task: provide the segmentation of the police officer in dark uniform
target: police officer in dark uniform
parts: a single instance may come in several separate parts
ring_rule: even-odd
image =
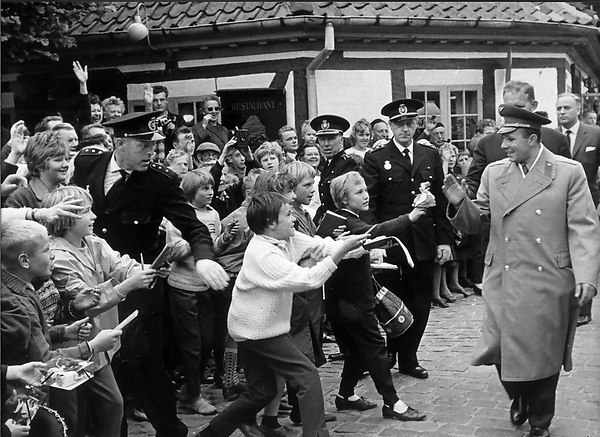
[[[318,225],[326,210],[334,211],[336,208],[331,196],[330,189],[330,183],[334,178],[350,171],[357,171],[358,167],[355,160],[344,153],[343,133],[350,128],[350,123],[345,119],[339,116],[333,115],[321,115],[313,119],[310,124],[312,128],[316,131],[317,141],[325,158],[318,168],[321,172],[319,190],[321,205],[315,214],[314,221]]]
[[[410,252],[414,261],[414,268],[410,268],[402,251],[397,248],[388,250],[388,261],[400,267],[401,279],[395,271],[382,279],[385,285],[400,296],[414,316],[414,323],[403,335],[388,341],[388,350],[394,362],[398,354],[399,372],[421,379],[429,377],[427,371],[418,364],[417,351],[429,317],[433,283],[433,268],[435,262],[443,263],[451,258],[450,244],[453,239],[452,229],[445,215],[446,200],[441,189],[444,177],[440,155],[435,148],[415,143],[413,137],[417,124],[417,110],[423,106],[423,102],[411,98],[392,102],[382,108],[381,113],[389,118],[390,126],[394,136],[387,144],[366,154],[361,173],[365,179],[370,197],[369,211],[364,216],[365,221],[373,223],[383,222],[411,212],[414,198],[420,191],[421,184],[428,181],[431,185],[431,193],[435,196],[436,205],[428,210],[428,214],[399,236]]]
[[[93,199],[92,209],[97,217],[94,226],[95,233],[104,238],[114,249],[140,261],[142,256],[150,263],[162,248],[158,240],[159,225],[164,217],[169,218],[190,244],[198,273],[212,289],[223,289],[227,284],[228,276],[217,262],[213,261],[212,240],[206,226],[198,221],[192,208],[187,202],[179,186],[176,174],[162,166],[151,162],[156,141],[164,137],[158,133],[160,111],[145,113],[131,113],[105,123],[114,129],[116,139],[114,153],[91,148],[82,151],[75,160],[74,183],[88,189]],[[152,290],[136,290],[118,305],[121,320],[135,309],[139,309],[139,315],[124,332],[115,373],[122,390],[125,382],[133,382],[148,417],[160,437],[187,436],[187,427],[177,418],[175,392],[165,368],[163,353],[163,294],[160,280]],[[127,435],[125,420],[121,435]]]

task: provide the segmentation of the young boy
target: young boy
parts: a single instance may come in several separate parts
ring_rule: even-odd
[[[248,225],[246,218],[246,211],[256,179],[264,171],[260,169],[253,169],[244,177],[242,186],[245,196],[243,204],[221,221],[221,229],[228,230],[220,235],[215,242],[215,254],[219,262],[231,278],[227,289],[214,294],[215,312],[215,378],[219,377],[222,368],[223,395],[224,399],[230,401],[235,399],[246,387],[237,380],[237,345],[227,332],[227,315],[231,302],[231,297],[235,280],[241,268],[244,253],[253,234]],[[222,346],[222,357],[220,351]]]
[[[338,410],[351,410],[362,411],[375,408],[376,404],[356,395],[353,390],[365,371],[369,371],[378,391],[384,398],[383,417],[404,421],[417,421],[424,420],[425,416],[402,402],[397,396],[392,379],[384,341],[379,333],[378,324],[374,311],[375,303],[369,254],[365,254],[357,259],[347,259],[341,262],[338,269],[327,283],[326,307],[328,319],[331,323],[336,339],[343,342],[347,349],[339,392],[335,399],[335,404]],[[347,218],[346,229],[354,234],[368,232],[374,237],[382,235],[395,235],[404,231],[415,221],[424,215],[424,210],[416,208],[411,212],[372,227],[358,217],[360,213],[368,210],[369,196],[365,182],[358,172],[352,171],[333,179],[330,187],[332,198],[337,208],[335,212]]]
[[[295,231],[291,207],[283,194],[266,192],[254,195],[248,204],[247,217],[249,227],[255,233],[245,253],[242,267],[235,283],[228,319],[228,329],[233,339],[238,342],[238,349],[245,368],[248,390],[215,418],[200,432],[199,436],[226,437],[239,427],[244,434],[261,435],[256,426],[255,415],[277,395],[276,376],[280,376],[296,388],[303,421],[303,436],[329,436],[324,419],[323,396],[318,372],[315,366],[295,346],[289,334],[292,294],[320,287],[331,274],[346,253],[363,243],[365,235],[356,235],[337,242],[309,237]],[[308,257],[316,257],[317,263],[311,268],[300,267],[297,262]]]
[[[184,151],[180,149],[173,149],[168,152],[164,163],[167,167],[175,172],[180,180],[182,179],[184,175],[188,173],[189,169],[190,156]]]
[[[225,167],[223,170],[223,174],[230,174],[234,175],[241,181],[244,177],[246,173],[246,161],[244,156],[240,150],[232,147],[228,149],[225,159]]]
[[[265,142],[256,150],[255,154],[255,158],[258,163],[260,167],[266,170],[278,170],[283,162],[283,158],[282,157],[283,153],[281,147],[274,143]]]
[[[216,414],[216,408],[200,395],[201,381],[210,353],[212,344],[214,316],[212,301],[208,286],[197,275],[189,244],[182,236],[180,232],[172,223],[168,222],[166,227],[167,235],[167,244],[173,244],[172,269],[167,281],[170,287],[169,301],[175,330],[175,336],[179,344],[185,380],[185,387],[180,397],[181,404],[186,408],[202,415]],[[214,181],[207,169],[196,169],[186,174],[182,180],[181,187],[187,200],[193,207],[199,220],[207,226],[214,241],[220,233],[220,221],[218,213],[210,206],[214,192]]]
[[[1,303],[2,311],[1,350],[2,364],[14,365],[32,361],[45,362],[53,358],[62,357],[89,359],[94,355],[109,351],[117,344],[122,331],[109,329],[101,331],[90,340],[80,342],[74,346],[52,350],[51,348],[48,325],[42,310],[40,300],[32,285],[32,281],[46,281],[51,277],[54,257],[50,251],[50,243],[46,229],[41,225],[32,221],[14,220],[3,224],[1,230],[0,248],[2,252],[1,268]],[[60,407],[51,395],[50,407],[55,408]]]
[[[44,198],[42,206],[49,208],[71,198],[80,200],[82,208],[79,219],[62,218],[46,226],[50,235],[50,249],[55,258],[52,278],[68,307],[68,312],[77,317],[90,316],[91,330],[90,338],[97,336],[101,329],[113,329],[119,322],[117,306],[131,291],[148,287],[158,272],[152,269],[146,269],[126,255],[122,256],[111,248],[106,241],[92,234],[95,215],[91,210],[92,200],[88,192],[76,186],[67,186],[58,188]],[[68,392],[58,392],[54,396],[60,403],[59,413],[63,415],[72,428],[84,434],[88,422],[93,424],[93,428],[86,431],[96,436],[110,437],[119,434],[123,412],[123,400],[113,374],[110,364],[112,358],[119,348],[121,343],[117,343],[115,347],[105,353],[94,354],[92,360],[95,365],[94,378],[76,389],[75,396]],[[83,312],[78,311],[74,304],[79,296],[86,294],[93,290],[98,296],[98,303]],[[86,420],[85,412],[91,420]]]

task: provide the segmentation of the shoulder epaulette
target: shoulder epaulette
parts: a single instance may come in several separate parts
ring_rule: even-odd
[[[97,156],[101,155],[106,152],[106,150],[98,148],[92,147],[86,147],[79,152],[79,155],[86,156]]]
[[[378,144],[376,143],[371,149],[367,150],[366,154],[367,153],[372,153],[381,150],[383,150],[387,144],[388,143],[382,143]]]
[[[432,143],[425,139],[421,139],[416,142],[416,144],[430,148],[431,148],[437,151],[438,150],[437,147],[432,144]]]
[[[149,168],[150,169],[162,174],[171,178],[177,179],[177,174],[172,170],[159,163],[151,162]]]

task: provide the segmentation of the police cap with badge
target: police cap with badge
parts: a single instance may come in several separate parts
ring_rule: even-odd
[[[103,123],[103,126],[109,127],[113,129],[115,138],[133,138],[140,141],[156,141],[165,139],[161,132],[160,116],[163,111],[155,111],[151,112],[135,112],[129,113],[121,117]]]
[[[504,122],[497,132],[500,134],[508,134],[520,128],[524,128],[540,130],[542,125],[546,125],[551,123],[551,120],[536,113],[512,105],[504,104],[499,106],[499,114],[504,118]]]
[[[424,104],[422,101],[414,99],[400,99],[387,104],[381,110],[381,114],[388,117],[390,121],[410,119],[415,118],[419,115],[417,110],[423,108]]]
[[[321,115],[316,117],[310,122],[310,126],[315,130],[317,136],[328,135],[343,135],[344,132],[350,128],[350,123],[345,118],[335,115]]]

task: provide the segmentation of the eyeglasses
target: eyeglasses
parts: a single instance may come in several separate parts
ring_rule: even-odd
[[[205,108],[207,112],[218,112],[222,109],[219,107],[207,107],[209,108]]]

